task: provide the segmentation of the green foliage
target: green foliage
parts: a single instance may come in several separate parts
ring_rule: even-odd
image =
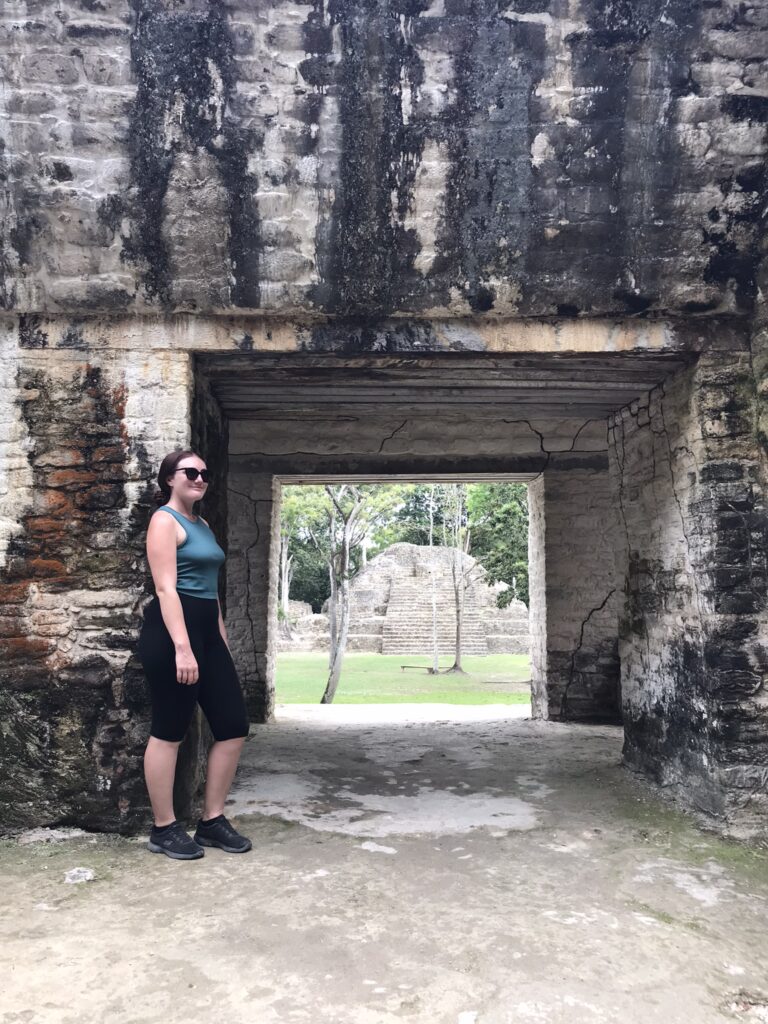
[[[528,603],[527,540],[528,518],[526,485],[514,483],[482,483],[466,485],[467,516],[461,532],[470,531],[470,553],[487,568],[489,582],[504,581],[511,589],[500,595],[499,603],[504,607],[515,596]],[[283,504],[286,514],[281,533],[288,537],[293,561],[292,599],[308,602],[317,612],[331,593],[325,553],[330,547],[329,526],[330,499],[324,486],[302,486],[284,487]],[[427,545],[429,537],[429,502],[434,486],[430,484],[396,485],[367,485],[341,490],[340,501],[351,501],[354,491],[365,493],[365,505],[359,521],[367,541],[369,558],[397,541]],[[451,486],[435,485],[434,544],[451,543],[452,491]],[[351,551],[350,576],[359,571],[362,553],[359,545]]]
[[[527,486],[521,483],[480,483],[468,487],[468,510],[471,533],[471,553],[487,569],[489,582],[503,581],[511,588],[499,596],[499,605],[503,607],[516,597],[528,604],[529,599],[528,576],[528,519]]]
[[[429,542],[429,507],[430,495],[433,484],[415,484],[403,487],[402,501],[395,511],[392,519],[381,527],[375,538],[377,550],[382,550],[394,543],[403,542],[426,546]],[[443,520],[443,504],[440,500],[440,489],[439,485],[435,489],[437,501],[434,516],[434,544],[441,543]]]
[[[330,583],[327,565],[311,542],[296,538],[291,541],[291,552],[294,558],[293,567],[293,576],[290,593],[291,600],[308,602],[316,613],[320,613],[323,604],[330,595]]]

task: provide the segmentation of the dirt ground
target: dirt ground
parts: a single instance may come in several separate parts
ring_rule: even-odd
[[[524,1021],[551,1024],[713,1024],[726,1021],[768,1021],[768,852],[720,840],[662,804],[620,765],[621,731],[610,727],[566,726],[520,719],[517,707],[380,706],[280,707],[276,723],[252,729],[229,813],[254,843],[254,851],[240,857],[209,849],[202,860],[185,864],[147,853],[144,836],[134,839],[78,833],[29,833],[0,844],[2,880],[0,1021],[4,1024],[88,1024],[333,1022],[337,1024],[517,1024]]]

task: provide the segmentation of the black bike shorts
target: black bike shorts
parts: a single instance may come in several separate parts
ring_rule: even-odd
[[[151,735],[159,739],[175,742],[183,740],[198,702],[201,706],[216,741],[248,736],[249,722],[239,679],[229,651],[219,631],[218,622],[218,601],[179,594],[191,647],[199,668],[198,682],[192,685],[178,683],[174,644],[162,619],[159,600],[155,597],[146,608],[138,646],[138,651],[152,695],[152,718]]]

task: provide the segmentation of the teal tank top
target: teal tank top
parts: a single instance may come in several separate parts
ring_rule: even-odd
[[[186,532],[186,539],[177,549],[177,592],[196,597],[216,600],[218,596],[218,576],[219,570],[225,559],[225,553],[218,544],[211,529],[199,518],[194,522],[167,506],[161,506],[159,510],[171,514],[180,524]]]

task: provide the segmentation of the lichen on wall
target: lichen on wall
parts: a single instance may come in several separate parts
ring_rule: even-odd
[[[10,393],[24,423],[27,465],[32,481],[30,506],[19,511],[16,531],[9,541],[6,562],[0,569],[0,699],[4,713],[0,741],[0,792],[5,828],[33,823],[75,822],[100,827],[131,828],[145,816],[147,801],[139,767],[148,729],[148,693],[133,656],[141,603],[148,591],[142,540],[152,505],[153,479],[161,432],[188,421],[189,411],[182,371],[180,392],[173,378],[182,369],[179,358],[170,360],[174,371],[162,381],[162,359],[145,357],[143,376],[136,360],[126,367],[112,354],[104,358],[82,347],[58,349],[54,359],[46,346],[77,330],[71,324],[55,339],[38,326],[39,349],[20,353],[15,360],[17,383]],[[164,397],[176,395],[177,405],[162,409]]]
[[[22,312],[265,311],[294,315],[380,318],[393,313],[494,316],[749,312],[755,295],[766,188],[766,14],[764,6],[678,0],[535,2],[429,3],[425,0],[315,0],[311,3],[125,0],[84,10],[77,0],[39,1],[35,18],[6,18],[0,36],[9,69],[3,99],[0,222],[3,308]]]
[[[753,430],[753,381],[745,338],[724,329],[719,350],[702,357],[698,365],[651,393],[647,399],[617,414],[612,427],[613,457],[629,563],[620,647],[627,762],[671,788],[688,805],[720,818],[735,834],[759,834],[764,827],[768,737],[765,682],[768,677],[768,515],[765,502],[766,462]]]

